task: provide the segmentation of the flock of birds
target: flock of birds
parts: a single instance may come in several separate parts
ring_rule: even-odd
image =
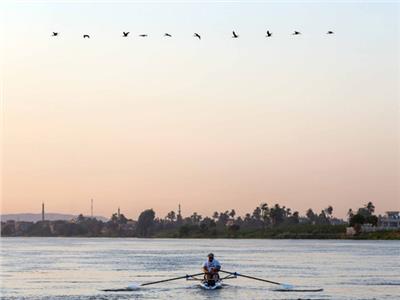
[[[232,38],[239,38],[239,35],[234,31],[232,31]],[[131,32],[122,32],[122,37],[128,37],[130,33]],[[201,35],[198,33],[194,33],[194,37],[199,39],[200,41],[201,39]],[[272,35],[272,31],[271,33],[268,29],[265,37],[271,37]],[[148,37],[148,34],[139,34],[138,36],[143,38]],[[291,34],[294,35],[301,35],[301,32],[297,31],[295,31]],[[172,37],[172,35],[168,33],[164,33],[164,37]],[[84,34],[83,37],[84,39],[89,38],[90,38],[90,35],[88,34]],[[59,32],[53,32],[52,36],[57,37],[55,36],[59,36]],[[327,34],[330,35],[335,33],[332,31],[327,31],[326,35]]]

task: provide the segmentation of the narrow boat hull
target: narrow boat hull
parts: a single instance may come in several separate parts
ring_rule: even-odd
[[[209,290],[213,290],[222,288],[222,282],[220,281],[216,281],[215,283],[210,285],[207,281],[202,281],[201,283],[200,281],[200,286],[202,289]]]

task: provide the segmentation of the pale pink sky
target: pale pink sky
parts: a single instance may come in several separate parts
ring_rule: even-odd
[[[195,211],[204,214],[234,208],[241,214],[251,211],[261,202],[282,204],[304,213],[309,206],[318,211],[329,205],[334,206],[334,214],[343,217],[350,207],[354,209],[372,200],[379,212],[400,209],[399,100],[399,48],[398,5],[350,4],[322,5],[316,4],[286,5],[270,4],[187,4],[121,4],[117,5],[43,4],[30,5],[21,3],[6,6],[2,83],[2,213],[39,212],[43,200],[49,212],[90,213],[90,198],[95,200],[95,214],[109,216],[120,206],[125,214],[135,219],[142,209],[154,208],[161,217],[181,203],[185,215]],[[233,28],[241,35],[237,41],[229,37]],[[274,32],[273,39],[264,39],[266,28]],[[166,41],[162,36],[166,29],[175,35]],[[132,31],[129,39],[121,38],[121,31]],[[199,41],[192,37],[193,32],[201,32],[203,39]],[[302,36],[294,37],[289,34],[295,29],[302,31]],[[58,38],[50,38],[51,31],[61,31]],[[149,33],[148,39],[138,39],[137,34]],[[82,33],[91,33],[92,39],[81,39]],[[335,36],[326,36],[325,31],[335,29]]]

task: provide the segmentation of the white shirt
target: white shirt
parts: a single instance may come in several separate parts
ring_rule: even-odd
[[[221,266],[218,260],[214,259],[210,262],[208,259],[204,262],[203,267],[203,268],[207,268],[208,272],[211,272],[211,269],[214,268],[221,268]]]

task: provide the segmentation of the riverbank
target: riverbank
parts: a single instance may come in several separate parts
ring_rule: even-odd
[[[7,223],[2,229],[1,236],[13,237],[17,236],[30,237],[132,237],[188,239],[186,238],[213,239],[324,239],[347,239],[380,240],[400,240],[400,230],[394,231],[380,231],[359,233],[351,236],[346,234],[347,224],[336,225],[328,224],[296,224],[272,226],[260,226],[256,228],[248,226],[228,226],[221,224],[216,224],[213,226],[206,226],[190,224],[184,224],[175,226],[167,225],[169,226],[157,227],[154,226],[148,227],[145,236],[134,226],[130,224],[114,224],[104,223],[94,220],[85,221],[78,223],[73,223],[62,221],[51,221],[37,222],[28,226],[24,223],[19,222],[13,223]]]
[[[163,230],[153,235],[154,238],[216,238],[251,239],[346,239],[369,240],[400,240],[400,230],[396,231],[381,231],[365,233],[361,233],[353,236],[346,235],[346,229],[347,225],[314,225],[304,224],[306,225],[286,226],[282,226],[274,228],[246,230],[242,230],[235,232],[227,230],[216,230],[204,232],[195,228],[187,230]]]
[[[353,239],[366,240],[400,240],[400,230],[396,230],[398,231],[381,231],[365,233],[361,233],[358,235],[353,237]]]
[[[344,234],[322,234],[294,233],[286,232],[279,234],[260,234],[254,233],[237,236],[233,236],[221,235],[213,236],[197,235],[181,237],[174,233],[166,232],[161,232],[153,236],[147,237],[149,239],[163,239],[167,238],[184,240],[187,239],[280,239],[317,240],[330,240],[334,239],[341,240],[400,240],[400,231],[380,231],[382,232],[366,233],[362,233],[358,235],[351,236],[347,236]],[[1,235],[2,238],[32,237],[61,238],[144,238],[137,236],[118,236],[114,235],[110,236],[102,235],[87,235],[65,236],[61,235],[55,236],[41,236],[37,235],[33,236],[21,235]]]

